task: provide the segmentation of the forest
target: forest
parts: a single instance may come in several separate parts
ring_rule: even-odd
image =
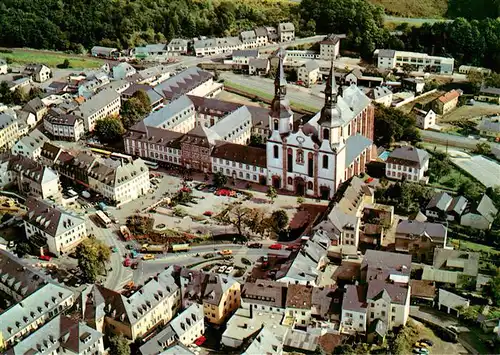
[[[403,49],[452,56],[460,63],[482,65],[500,71],[500,19],[495,18],[499,13],[499,0],[449,0],[449,12],[475,19],[458,18],[450,23],[425,24],[420,27],[401,26],[402,36],[392,35],[384,26],[384,9],[365,0],[304,0],[300,3],[272,0],[43,0],[1,0],[0,5],[0,47],[27,47],[84,53],[94,45],[100,45],[127,48],[148,43],[165,42],[175,37],[216,36],[237,35],[240,31],[263,25],[275,25],[281,21],[292,21],[295,25],[299,36],[316,34],[347,33],[347,40],[342,43],[342,49],[359,52],[364,59],[370,59],[375,48]]]

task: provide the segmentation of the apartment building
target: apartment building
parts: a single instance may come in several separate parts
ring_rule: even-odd
[[[87,235],[85,220],[61,208],[48,203],[48,202],[34,198],[28,198],[26,202],[27,212],[24,222],[25,233],[28,239],[44,240],[48,247],[48,251],[56,256],[64,254],[74,249]]]
[[[248,66],[251,59],[259,58],[259,52],[260,51],[256,50],[246,49],[248,50],[237,50],[233,51],[232,56],[232,60],[234,64],[236,64]]]
[[[280,42],[289,42],[294,40],[295,38],[295,27],[293,23],[289,22],[284,22],[286,23],[279,23],[278,26],[277,30],[278,38]]]
[[[391,90],[387,87],[383,86],[376,86],[368,95],[373,101],[382,105],[386,107],[390,107],[392,103],[393,98],[393,94]]]
[[[413,110],[414,115],[415,113],[417,127],[425,130],[434,127],[436,124],[436,113],[431,109],[427,111],[419,109],[414,107]]]
[[[177,338],[180,343],[187,346],[192,344],[203,335],[205,330],[204,323],[204,313],[203,306],[195,303],[194,303],[176,316],[169,324],[169,325],[173,330]]]
[[[11,149],[17,140],[19,136],[19,131],[18,122],[16,119],[16,117],[6,113],[0,113],[0,149]]]
[[[391,152],[386,162],[386,171],[385,173],[388,178],[400,180],[404,179],[415,182],[424,181],[424,176],[429,166],[429,154],[424,150],[409,146],[397,147],[393,152]]]
[[[72,291],[54,283],[48,283],[25,298],[20,302],[9,308],[0,314],[0,341],[4,349],[9,348],[18,343],[45,324],[50,320],[72,306],[74,302],[74,295]]]
[[[241,307],[245,309],[251,309],[255,312],[262,311],[270,312],[274,313],[285,314],[287,285],[281,282],[262,279],[259,279],[254,282],[246,282],[242,285],[241,294]]]
[[[195,40],[193,45],[196,57],[211,56],[232,52],[235,50],[243,49],[244,46],[242,42],[239,37],[225,37],[221,38],[207,38]]]
[[[44,134],[37,129],[35,129],[26,136],[22,137],[12,148],[12,155],[19,155],[33,160],[37,160],[40,157],[42,145],[49,140]]]
[[[468,201],[464,196],[459,196],[451,197],[448,193],[444,192],[440,192],[435,194],[426,206],[425,209],[425,215],[434,219],[454,221],[455,220],[459,221],[461,216],[465,211],[468,205]]]
[[[319,66],[317,62],[313,60],[309,60],[297,69],[297,75],[298,81],[302,83],[304,86],[309,87],[316,83],[319,78]]]
[[[26,338],[17,343],[10,349],[6,351],[5,355],[16,355],[33,353],[42,354],[60,354],[83,355],[96,355],[104,353],[103,334],[83,323],[63,315],[58,315]]]
[[[109,116],[118,116],[121,104],[120,94],[113,90],[103,90],[89,98],[72,113],[82,119],[83,119],[84,126],[86,131],[90,132],[94,130],[95,123],[97,120],[105,118]]]
[[[113,78],[116,80],[122,80],[126,78],[130,77],[137,73],[137,71],[133,66],[128,63],[124,62],[123,62],[121,63],[120,63],[115,66],[113,66],[112,71]]]
[[[345,286],[345,290],[342,303],[340,330],[345,333],[366,333],[367,327],[367,312],[368,312],[366,300],[366,285],[352,285],[350,284]]]
[[[88,174],[88,180],[90,189],[98,192],[103,196],[115,202],[119,205],[126,203],[146,194],[150,187],[149,176],[149,169],[142,159],[138,159],[126,162],[122,160],[118,161],[108,159],[96,161],[93,165]]]
[[[247,48],[253,48],[258,47],[257,40],[257,36],[254,30],[250,30],[248,31],[244,31],[240,32],[240,38],[244,47]]]
[[[267,45],[269,43],[270,39],[268,35],[268,31],[267,31],[266,27],[258,27],[254,29],[256,37],[257,48],[258,47],[259,47]]]
[[[35,123],[40,121],[47,112],[48,111],[48,107],[44,103],[39,97],[36,97],[29,101],[23,106],[22,111],[30,113],[34,115],[36,120],[36,122]]]
[[[373,280],[368,283],[367,296],[368,323],[372,324],[376,321],[382,321],[384,328],[390,330],[395,327],[404,326],[409,318],[410,304],[410,286],[406,284],[388,283],[382,280]]]
[[[188,40],[179,38],[173,38],[167,45],[167,50],[169,54],[176,55],[180,55],[187,54],[188,50]]]
[[[404,64],[413,65],[417,71],[421,71],[434,72],[442,74],[452,74],[454,69],[454,59],[446,57],[432,56],[425,53],[421,53],[383,49],[376,49],[374,55],[377,59],[377,67],[380,69],[386,69],[401,68]]]
[[[29,64],[25,67],[24,72],[27,74],[31,76],[33,80],[39,83],[42,83],[48,80],[52,75],[51,69],[45,65],[43,64]]]
[[[447,227],[439,223],[421,222],[414,220],[408,220],[399,222],[396,231],[395,251],[409,253],[415,262],[430,262],[433,258],[435,248],[442,248],[447,246]]]
[[[75,115],[61,114],[54,110],[49,110],[48,114],[45,116],[43,121],[44,127],[47,133],[56,140],[79,141],[84,134],[85,130],[83,119],[79,118]]]
[[[164,270],[131,295],[126,297],[117,292],[98,285],[92,285],[83,291],[80,299],[82,315],[84,319],[98,330],[102,332],[104,328],[115,334],[122,334],[133,341],[168,323],[175,315],[180,305],[180,292],[169,270]]]
[[[335,60],[339,56],[340,48],[340,37],[333,35],[329,35],[319,42],[320,48],[320,59],[328,61]]]
[[[458,105],[458,101],[461,94],[461,90],[452,90],[442,95],[432,102],[433,109],[437,114],[444,115],[448,113],[452,110]]]

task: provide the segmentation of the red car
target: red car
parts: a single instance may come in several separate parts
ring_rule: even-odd
[[[202,344],[206,341],[206,337],[205,336],[201,336],[195,340],[194,343],[195,345],[199,346],[204,345]]]
[[[126,267],[130,266],[132,262],[131,261],[129,258],[126,258],[123,263],[124,266]]]
[[[40,260],[49,261],[51,260],[51,257],[47,255],[41,255],[39,258]]]
[[[365,182],[365,183],[369,183],[373,181],[374,179],[371,177],[370,177],[366,179]]]
[[[296,251],[296,250],[300,249],[301,246],[297,244],[291,244],[293,245],[288,245],[286,248],[286,250],[292,251]]]
[[[269,246],[269,249],[277,250],[281,250],[283,246],[281,244],[277,243],[275,244],[273,244]]]
[[[213,214],[213,212],[211,211],[205,211],[203,214],[206,216],[211,217]]]

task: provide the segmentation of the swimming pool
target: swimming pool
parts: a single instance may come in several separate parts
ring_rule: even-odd
[[[383,160],[384,161],[386,161],[390,154],[390,152],[389,151],[386,151],[382,152],[379,156],[379,158]]]

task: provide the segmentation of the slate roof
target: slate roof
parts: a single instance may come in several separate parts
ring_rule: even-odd
[[[397,227],[396,234],[403,234],[416,236],[420,236],[427,235],[433,239],[444,239],[446,235],[446,227],[439,223],[422,222],[414,221],[404,220],[399,223]]]
[[[469,300],[465,298],[451,292],[447,291],[443,289],[439,289],[438,292],[438,303],[441,305],[452,308],[453,309],[457,309],[461,306],[467,307],[469,304]]]
[[[381,58],[394,58],[396,54],[396,52],[395,50],[385,49],[381,49],[379,50],[378,51],[378,57]]]
[[[350,284],[345,286],[345,292],[343,298],[342,306],[342,310],[353,311],[364,313],[368,312],[367,311],[366,294],[366,285],[354,285]]]
[[[220,136],[210,128],[203,126],[197,126],[191,130],[182,137],[180,141],[182,145],[182,143],[192,144],[209,148],[216,144],[216,141],[221,140]]]
[[[309,60],[301,66],[301,67],[305,68],[307,72],[310,72],[314,70],[319,69],[319,64],[314,60]]]
[[[56,111],[51,109],[44,117],[44,119],[54,125],[60,125],[69,126],[73,127],[78,120],[81,120],[78,116],[65,114],[60,114]]]
[[[179,338],[183,338],[184,334],[189,332],[192,328],[200,322],[203,322],[204,316],[203,306],[197,303],[192,303],[190,306],[176,316],[175,318],[171,320],[169,324],[177,336]]]
[[[436,194],[435,194],[429,202],[426,207],[426,209],[435,209],[443,212],[447,211],[448,208],[452,201],[452,198],[448,193],[444,192],[440,192]]]
[[[464,211],[468,203],[468,201],[465,197],[461,196],[457,196],[452,199],[452,200],[449,206],[448,207],[447,212],[449,213],[453,212],[459,215],[461,215]]]
[[[249,61],[249,66],[254,67],[257,69],[267,69],[269,64],[269,60],[265,58],[250,58]]]
[[[392,275],[400,275],[410,277],[411,269],[411,255],[389,252],[373,250],[367,250],[365,254],[361,265],[361,269],[366,271],[366,281],[370,282],[375,279],[385,281]]]
[[[287,285],[283,283],[269,280],[259,279],[254,282],[255,283],[246,282],[242,285],[241,294],[242,300],[247,300],[248,302],[266,305],[271,307],[282,308],[284,309],[286,305]]]
[[[364,136],[360,134],[356,134],[347,138],[346,143],[345,166],[348,167],[361,153],[372,145],[372,141]]]
[[[254,30],[257,37],[267,37],[267,31],[265,27],[256,27]]]
[[[78,109],[82,113],[84,117],[88,117],[92,115],[110,103],[119,98],[120,98],[120,94],[113,90],[103,90],[88,99],[78,107],[77,111]]]
[[[185,134],[174,131],[154,127],[150,127],[146,128],[143,122],[140,122],[135,125],[131,127],[125,137],[128,137],[133,140],[136,140],[147,143],[152,143],[174,148],[180,149],[180,140]]]
[[[122,93],[123,96],[128,96],[130,97],[134,95],[137,91],[142,90],[147,94],[150,100],[151,104],[153,104],[163,100],[163,97],[150,86],[148,85],[133,83],[124,91]]]
[[[340,40],[341,39],[337,36],[332,34],[327,35],[322,41],[319,42],[320,46],[322,44],[333,45],[337,44]]]
[[[165,350],[163,345],[173,342],[176,338],[176,334],[170,324],[169,324],[157,334],[142,345],[139,349],[141,355],[152,355],[163,354],[162,350]],[[182,353],[173,353],[179,355]]]
[[[36,129],[35,129],[27,135],[23,137],[18,141],[14,147],[14,148],[18,145],[20,144],[27,148],[32,152],[36,150],[41,148],[45,142],[49,141],[49,140],[40,130]]]
[[[17,155],[13,157],[9,162],[8,169],[15,171],[20,174],[25,178],[39,184],[43,184],[44,182],[48,182],[58,178],[58,176],[51,168],[44,166],[38,162],[26,157]]]
[[[468,276],[477,276],[479,271],[479,262],[480,254],[476,252],[468,252],[457,250],[439,248],[434,249],[433,263],[433,267],[441,270],[456,271]]]
[[[294,31],[295,29],[295,27],[293,23],[289,22],[284,22],[286,23],[279,23],[279,29],[282,31]]]
[[[387,160],[387,163],[406,165],[413,166],[418,168],[422,168],[429,159],[429,154],[424,150],[420,149],[410,146],[396,148],[393,152],[391,152]]]
[[[254,147],[231,143],[223,141],[217,141],[215,146],[211,153],[211,157],[233,161],[239,163],[251,165],[264,168],[267,168],[267,157],[265,148],[260,148]]]
[[[272,354],[281,354],[283,346],[283,341],[278,340],[272,331],[272,329],[268,329],[265,325],[248,347],[241,355]]]
[[[173,76],[154,87],[154,89],[159,94],[169,100],[173,100],[185,94],[194,89],[203,83],[213,78],[212,74],[197,67],[191,67]]]
[[[249,49],[245,50],[234,50],[232,53],[232,57],[240,57],[253,58],[257,58],[259,55],[259,51],[256,49]]]
[[[28,112],[35,114],[36,114],[41,110],[45,108],[45,106],[41,99],[39,97],[35,97],[24,105],[22,110]]]
[[[152,112],[143,120],[144,124],[150,127],[157,127],[166,129],[170,129],[170,125],[175,125],[179,122],[171,122],[172,118],[181,112],[191,107],[194,111],[194,106],[192,102],[187,95],[183,95],[178,98],[170,102],[166,105],[158,110]]]
[[[495,217],[498,213],[498,209],[494,206],[493,201],[485,194],[483,194],[478,206],[477,205],[476,211],[491,223],[492,223]]]
[[[368,282],[367,301],[374,300],[385,297],[388,294],[390,303],[405,305],[409,290],[407,286],[403,286],[401,285],[388,283],[384,280],[380,280],[372,280]]]
[[[480,123],[478,124],[477,129],[481,131],[484,131],[496,133],[500,133],[500,119],[498,116],[495,121],[495,119],[490,119],[486,118],[482,119]]]

